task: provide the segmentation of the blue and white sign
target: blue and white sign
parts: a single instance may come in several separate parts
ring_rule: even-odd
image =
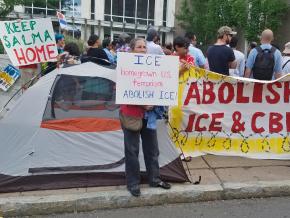
[[[0,74],[0,89],[4,90],[2,91],[6,91],[11,87],[12,87],[16,80],[20,77],[20,73],[19,69],[15,68],[14,66],[9,64],[9,65],[5,67],[3,71],[1,69]]]

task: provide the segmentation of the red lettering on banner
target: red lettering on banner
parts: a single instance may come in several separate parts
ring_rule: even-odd
[[[200,131],[205,131],[208,129],[204,126],[205,127],[200,127],[200,121],[203,119],[208,119],[209,117],[209,115],[207,114],[202,114],[199,116],[198,117],[196,121],[195,127],[195,131],[202,132]]]
[[[49,44],[45,46],[43,45],[39,47],[38,46],[32,47],[30,47],[25,50],[22,49],[24,48],[14,49],[13,50],[15,55],[20,66],[21,65],[25,65],[31,63],[40,62],[44,61],[43,62],[57,58],[57,55],[54,49],[55,44]]]
[[[276,113],[272,112],[274,113],[270,113],[269,122],[269,132],[272,133],[278,133],[282,131],[283,130],[283,126],[281,122],[283,118],[283,117],[280,113]]]
[[[264,84],[260,83],[254,83],[253,94],[252,98],[253,103],[262,103],[263,91]]]
[[[215,99],[215,94],[213,90],[214,88],[214,84],[211,82],[210,81],[206,82],[204,80],[203,85],[203,95],[202,104],[210,104],[214,103]],[[208,100],[206,100],[206,97],[208,97]]]
[[[249,103],[249,97],[243,95],[244,87],[244,83],[238,83],[237,86],[237,103]]]
[[[202,115],[191,114],[189,117],[188,124],[185,130],[187,132],[191,132],[196,131],[200,132],[205,131],[218,131],[218,132],[222,131],[221,122],[220,118],[221,119],[224,118],[224,113],[213,113],[215,114],[211,114],[211,118],[210,124],[208,128],[207,129],[207,125],[205,126],[201,126],[201,123],[200,125],[202,119],[207,120],[210,118],[210,115],[208,114],[200,114]],[[196,117],[196,122],[195,120]],[[194,130],[193,128],[194,126]]]
[[[212,120],[209,127],[209,131],[216,131],[221,132],[222,130],[221,124],[221,120],[220,119],[224,118],[224,113],[214,113],[216,114],[212,114]]]
[[[252,130],[256,133],[261,133],[265,132],[265,129],[262,127],[258,128],[256,124],[257,122],[257,118],[260,117],[264,117],[265,115],[265,113],[261,112],[257,112],[255,113],[254,113],[252,118],[251,125]]]
[[[53,50],[54,49],[49,47],[54,47],[57,45],[53,44],[48,44],[47,46],[46,44],[46,48],[48,55],[49,59],[55,59],[56,58],[58,54],[55,54],[57,53]]]
[[[287,132],[290,132],[290,112],[286,112],[286,120]]]
[[[13,49],[15,55],[19,64],[22,65],[23,64],[27,64],[27,62],[25,56],[25,55],[22,48],[19,49],[19,50],[21,54],[21,57],[18,53],[18,50],[17,49]],[[23,61],[25,63],[20,63]]]
[[[189,103],[191,99],[196,99],[196,103],[199,104],[200,104],[200,96],[197,84],[197,82],[193,82],[193,84],[192,82],[188,91],[186,99],[185,98],[184,106],[187,106]]]
[[[273,96],[273,98],[271,98],[268,94],[266,97],[267,102],[270,104],[276,104],[280,101],[280,97],[279,93],[275,90],[274,90],[273,86],[275,85],[278,88],[282,88],[282,84],[279,82],[274,82],[276,83],[271,83],[267,85],[267,87],[269,91]]]
[[[38,62],[45,61],[47,61],[46,54],[44,48],[44,46],[39,47],[41,48],[35,47],[35,48],[37,56]],[[40,54],[42,54],[43,59],[41,59]]]
[[[224,84],[223,82],[218,90],[218,97],[221,104],[228,104],[233,100],[234,96],[234,88],[232,84],[225,82]],[[225,92],[225,88],[229,89],[228,90],[228,96],[224,96],[226,95]]]
[[[187,132],[192,132],[192,130],[195,118],[196,114],[191,114],[189,117],[188,125],[187,126],[185,130]]]
[[[32,48],[27,48],[25,53],[26,55],[27,60],[30,62],[35,62],[37,56],[35,50]],[[32,58],[31,56],[30,54],[29,56],[29,50],[32,55]]]
[[[290,82],[288,81],[286,82],[284,82],[284,87],[285,85],[284,90],[284,101],[285,103],[289,103],[290,95]]]

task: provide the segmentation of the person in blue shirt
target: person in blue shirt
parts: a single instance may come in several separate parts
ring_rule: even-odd
[[[267,50],[265,49],[271,50],[273,46],[271,44],[274,38],[274,34],[273,33],[270,29],[267,29],[262,32],[261,37],[261,45],[251,50],[248,57],[246,64],[246,68],[245,72],[244,77],[251,78],[253,77],[253,70],[258,52],[257,48],[261,48],[263,50]],[[277,49],[275,49],[274,56],[274,65],[272,75],[272,80],[280,78],[283,74],[282,73],[282,56],[281,52]]]
[[[102,43],[103,50],[104,50],[107,55],[108,58],[110,63],[113,64],[117,63],[115,61],[116,59],[110,51],[111,49],[111,43],[110,39],[104,39]]]
[[[197,38],[196,40],[196,35],[193,33],[189,32],[185,34],[185,38],[189,39],[190,45],[188,49],[188,54],[192,56],[194,58],[195,66],[199,67],[200,68],[205,68],[206,62],[205,56],[204,55],[200,49],[196,48]]]

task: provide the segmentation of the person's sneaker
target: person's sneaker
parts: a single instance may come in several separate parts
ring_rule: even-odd
[[[132,196],[137,197],[139,197],[141,195],[140,188],[139,186],[134,186],[129,188],[128,186],[128,191],[130,192]]]
[[[170,189],[171,187],[172,186],[168,183],[163,181],[160,181],[160,182],[152,184],[149,185],[152,187],[159,187],[165,189]]]

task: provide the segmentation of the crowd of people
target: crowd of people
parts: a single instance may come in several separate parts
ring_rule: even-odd
[[[116,66],[118,52],[145,53],[159,55],[175,55],[179,57],[179,74],[181,75],[191,67],[194,66],[205,69],[228,76],[245,77],[263,80],[269,80],[276,79],[290,72],[290,42],[285,45],[285,48],[281,54],[278,48],[271,44],[274,38],[273,32],[267,29],[262,32],[260,45],[254,42],[250,43],[247,55],[245,55],[237,49],[238,41],[238,34],[229,27],[223,26],[217,32],[217,39],[215,43],[208,48],[205,55],[197,46],[197,38],[195,34],[188,32],[183,36],[179,36],[174,39],[173,44],[169,43],[163,46],[160,45],[160,39],[157,32],[153,27],[148,30],[146,39],[141,38],[131,39],[128,34],[122,33],[117,41],[111,41],[110,38],[106,38],[101,42],[100,38],[96,35],[91,35],[87,42],[87,47],[82,55],[76,43],[65,43],[65,37],[57,33],[55,37],[58,48],[59,56],[57,63],[47,63],[43,71],[45,75],[58,67],[67,67],[89,61],[108,66]],[[127,188],[132,195],[137,197],[141,195],[140,188],[140,184],[139,143],[141,137],[145,164],[147,172],[149,185],[153,187],[159,187],[165,189],[170,189],[170,184],[161,180],[158,159],[159,154],[156,125],[157,119],[161,119],[165,108],[161,106],[122,105],[120,109],[120,120],[124,135],[125,165]],[[25,75],[30,73],[31,77],[35,75],[29,68],[35,69],[36,66],[29,66],[24,69]]]
[[[260,45],[254,41],[249,44],[247,55],[237,49],[238,43],[238,33],[233,31],[230,27],[224,26],[217,31],[217,39],[214,45],[209,46],[205,54],[197,47],[197,38],[194,33],[188,32],[183,36],[179,36],[174,39],[173,43],[167,43],[162,46],[160,44],[160,38],[157,31],[153,28],[148,29],[147,33],[146,42],[147,53],[161,55],[177,55],[180,59],[180,74],[191,66],[195,66],[200,68],[204,68],[214,72],[229,76],[241,77],[245,77],[263,80],[269,80],[276,79],[290,72],[290,41],[285,45],[285,49],[281,52],[277,46],[273,45],[274,35],[272,31],[268,29],[264,30],[261,34],[261,38]],[[117,52],[131,52],[130,44],[131,38],[127,33],[122,33],[117,40],[112,40],[107,36],[102,42],[98,35],[91,35],[87,42],[85,50],[82,55],[77,44],[72,42],[65,44],[65,37],[61,34],[56,34],[55,39],[56,39],[59,55],[59,63],[47,63],[43,74],[47,74],[53,70],[58,66],[66,67],[73,64],[78,64],[82,62],[91,61],[103,65],[111,65],[116,66],[117,62]],[[25,77],[25,81],[36,74],[37,65],[23,67],[23,77]]]

